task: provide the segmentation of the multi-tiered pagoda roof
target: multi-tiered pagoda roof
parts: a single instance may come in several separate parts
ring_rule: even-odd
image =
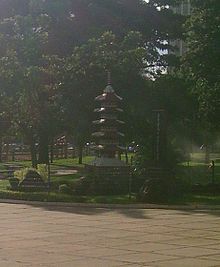
[[[125,135],[118,130],[119,127],[125,123],[118,119],[118,114],[124,111],[119,107],[122,98],[116,94],[110,82],[109,82],[105,89],[104,89],[102,94],[96,97],[95,100],[100,103],[100,108],[95,108],[94,112],[99,115],[97,120],[93,121],[93,125],[95,125],[97,129],[92,135],[96,140],[94,148],[98,153],[98,159],[105,159],[104,162],[106,162],[111,158],[110,162],[114,162],[120,165],[121,161],[117,161],[116,156],[117,152],[119,152],[124,149],[120,145],[120,138]],[[95,160],[100,163],[100,160]]]

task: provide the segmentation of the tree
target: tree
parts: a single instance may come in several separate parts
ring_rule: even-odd
[[[0,0],[0,5],[1,9],[0,16],[4,18],[14,17],[15,15],[37,17],[41,17],[46,15],[48,21],[47,25],[48,39],[47,49],[48,53],[62,55],[66,55],[71,53],[74,46],[80,45],[92,38],[98,38],[104,31],[111,31],[118,36],[123,36],[129,31],[138,31],[142,33],[145,41],[152,50],[156,53],[156,47],[160,49],[166,49],[167,45],[163,40],[174,39],[180,35],[181,23],[179,16],[173,14],[169,9],[165,8],[158,9],[158,7],[169,5],[176,1],[172,0],[150,0],[149,2],[142,0],[75,0],[74,1],[68,0],[61,1],[57,0]]]
[[[27,133],[29,139],[33,146],[33,156],[36,149],[35,145],[39,140],[39,162],[48,162],[48,144],[54,135],[65,128],[76,135],[79,145],[83,143],[89,134],[90,130],[88,123],[92,120],[93,98],[98,95],[106,83],[106,70],[111,68],[113,79],[119,92],[125,99],[125,113],[129,122],[131,117],[134,123],[141,124],[139,114],[143,119],[145,113],[138,107],[145,107],[146,93],[145,89],[152,82],[146,82],[146,76],[156,77],[161,74],[161,67],[167,67],[167,57],[159,51],[169,48],[166,39],[173,38],[179,35],[177,16],[164,7],[162,1],[156,0],[148,2],[139,0],[76,0],[72,1],[46,0],[32,0],[10,1],[0,0],[0,7],[2,7],[0,14],[1,21],[0,28],[1,37],[0,50],[1,61],[0,72],[0,78],[4,85],[2,90],[12,97],[14,109],[13,119],[21,130]],[[53,125],[52,130],[48,129],[47,124]],[[66,61],[64,73],[62,64]],[[65,113],[65,123],[62,117]]]
[[[17,125],[18,129],[23,133],[30,145],[32,157],[32,164],[35,168],[37,163],[36,152],[36,144],[39,140],[39,163],[48,163],[48,145],[49,131],[47,126],[53,117],[49,117],[51,104],[53,107],[56,91],[56,84],[59,66],[58,57],[46,56],[44,51],[47,40],[47,33],[45,29],[45,21],[43,17],[38,17],[34,18],[29,16],[16,16],[9,19],[3,19],[0,24],[1,36],[4,41],[1,47],[2,56],[0,62],[0,79],[3,85],[1,89],[6,98],[9,98],[13,104],[13,108],[10,113],[12,122]]]
[[[220,22],[220,2],[216,0],[200,1],[195,0],[191,2],[193,6],[192,13],[185,25],[185,33],[188,50],[183,62],[183,66],[187,76],[191,79],[193,85],[192,90],[193,94],[197,97],[199,105],[199,114],[202,121],[206,128],[213,130],[219,127],[218,119],[220,114],[220,79],[218,73],[220,69],[220,63],[218,59],[220,55],[220,49],[219,44],[220,32],[218,26]]]
[[[67,119],[74,126],[71,130],[77,141],[79,148],[83,145],[90,139],[91,129],[91,122],[93,119],[93,110],[95,106],[94,98],[102,92],[107,82],[107,71],[110,70],[112,74],[112,82],[115,87],[116,92],[124,98],[124,119],[128,122],[126,130],[127,139],[126,140],[127,144],[138,135],[132,136],[135,132],[134,127],[136,121],[140,121],[142,117],[146,121],[146,107],[146,81],[144,77],[146,63],[143,59],[148,55],[142,36],[139,32],[129,32],[122,40],[111,32],[107,32],[97,39],[93,38],[83,45],[75,48],[71,57],[67,59],[65,68],[66,68],[63,86],[63,98],[64,108]],[[140,134],[140,129],[136,132]]]

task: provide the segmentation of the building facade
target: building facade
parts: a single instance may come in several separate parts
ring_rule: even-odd
[[[174,12],[175,13],[180,14],[184,16],[189,16],[191,13],[191,7],[190,0],[183,0],[181,4],[175,7],[172,7],[172,9]],[[175,47],[175,49],[174,54],[181,57],[182,56],[184,55],[187,50],[187,47],[184,41],[179,39],[174,41],[173,42],[172,40],[171,45]]]

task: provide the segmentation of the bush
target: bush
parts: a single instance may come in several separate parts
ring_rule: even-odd
[[[48,165],[44,164],[38,164],[37,169],[37,171],[41,176],[45,182],[48,180]]]
[[[192,185],[192,193],[207,194],[219,194],[220,192],[220,184],[216,184],[210,183],[205,185],[201,184],[196,184]]]
[[[31,168],[23,168],[14,172],[14,176],[20,181],[22,181],[27,173],[29,169],[33,169]]]
[[[66,184],[61,184],[59,187],[59,192],[61,193],[68,194],[72,194],[73,193],[71,188]]]
[[[180,180],[175,178],[170,178],[166,179],[162,178],[154,178],[150,179],[147,179],[141,189],[137,197],[138,200],[142,202],[155,203],[166,202],[170,199],[173,198],[180,197],[187,191],[189,191],[189,188],[187,184]]]
[[[118,176],[114,177],[115,176],[111,177],[97,177],[96,176],[94,185],[95,187],[95,192],[93,193],[100,195],[111,195],[124,194],[128,193],[129,189],[129,177],[123,176]]]
[[[14,172],[14,176],[20,180],[21,182],[24,179],[27,174],[27,173],[32,171],[36,172],[42,177],[44,181],[47,181],[48,173],[48,168],[46,164],[39,164],[37,169],[33,168],[23,168]]]
[[[176,147],[176,145],[171,142],[167,145],[166,151],[167,152],[162,155],[161,156],[162,160],[159,164],[161,168],[168,169],[169,169],[175,172],[178,163],[185,161],[189,158],[189,155],[186,155],[186,153],[180,149]],[[155,166],[155,163],[153,159],[153,155],[148,151],[152,151],[152,149],[147,146],[140,146],[140,147],[136,154],[134,158],[134,167],[136,171],[137,176],[141,176],[143,177],[147,175],[149,167],[151,167],[150,168]]]
[[[47,189],[47,185],[44,181],[42,177],[36,169],[32,168],[25,168],[15,172],[16,179],[19,181],[17,188],[19,191],[32,191],[30,192],[39,191],[46,191]]]
[[[19,185],[17,190],[20,192],[26,192],[33,193],[40,192],[44,192],[48,191],[48,187],[46,185],[44,186],[43,186],[39,187],[41,186],[35,187],[21,186]]]
[[[93,194],[94,181],[93,177],[89,176],[87,177],[82,177],[78,179],[75,180],[72,185],[74,194],[79,195],[86,195]]]
[[[19,182],[19,179],[15,177],[10,177],[12,178],[9,178],[10,187],[12,187],[9,189],[16,190],[18,189]]]
[[[117,177],[119,176],[113,177],[101,177],[89,175],[76,180],[75,180],[73,184],[73,190],[76,195],[111,195],[124,194],[128,193],[129,189],[129,178],[127,177]]]

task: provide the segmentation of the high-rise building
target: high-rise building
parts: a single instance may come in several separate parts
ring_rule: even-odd
[[[187,16],[188,15],[190,15],[191,11],[191,9],[190,0],[183,0],[181,4],[175,7],[172,7],[173,11],[176,13]]]
[[[175,13],[180,14],[184,16],[189,16],[191,13],[191,7],[190,0],[183,0],[180,5],[176,6],[177,7],[172,7],[172,9],[174,12]],[[175,47],[175,49],[174,53],[178,56],[183,56],[186,51],[187,51],[187,47],[184,41],[180,39],[178,39],[176,40],[171,42],[171,45]]]

